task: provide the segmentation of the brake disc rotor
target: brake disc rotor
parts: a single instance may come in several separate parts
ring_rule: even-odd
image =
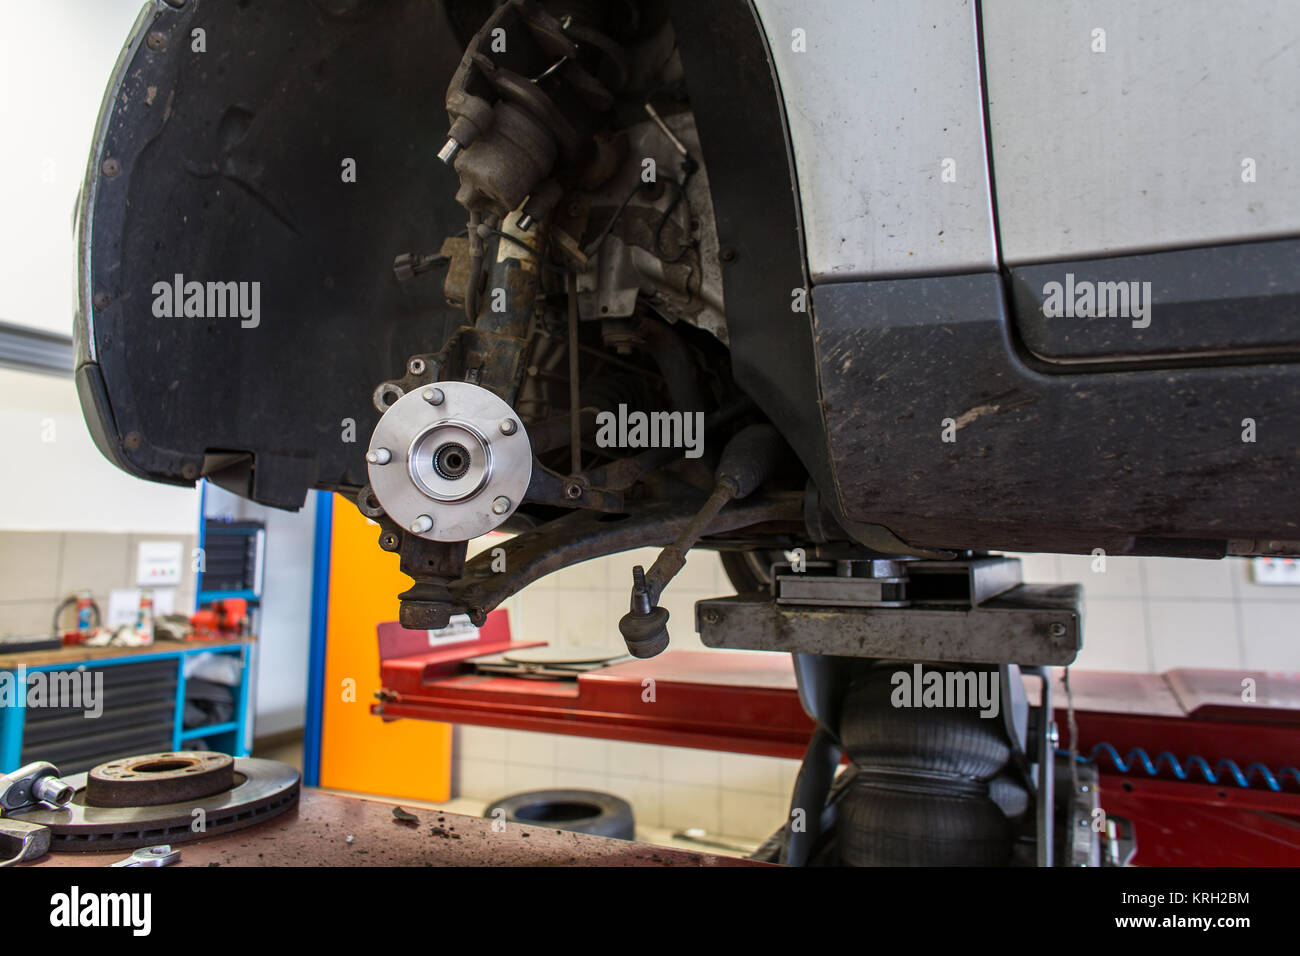
[[[296,768],[280,762],[256,758],[232,758],[224,754],[182,751],[159,753],[111,761],[65,779],[75,791],[71,804],[57,809],[37,808],[11,815],[15,818],[51,828],[51,852],[102,852],[164,843],[177,844],[245,828],[278,815],[297,803],[301,778]],[[132,797],[137,801],[128,805],[117,802]]]

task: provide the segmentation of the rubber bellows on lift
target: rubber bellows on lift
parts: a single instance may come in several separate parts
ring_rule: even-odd
[[[900,707],[891,705],[892,675],[906,664],[882,664],[859,675],[845,697],[839,729],[841,741],[857,772],[840,803],[839,843],[842,862],[853,866],[995,866],[1008,864],[1012,849],[1011,824],[990,794],[990,780],[1005,786],[1009,778],[998,776],[1012,755],[1001,718],[980,716],[979,707]],[[997,682],[997,668],[980,678]],[[937,664],[926,669],[943,671]]]

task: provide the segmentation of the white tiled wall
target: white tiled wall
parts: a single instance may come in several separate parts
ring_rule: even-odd
[[[470,726],[457,726],[453,752],[455,793],[488,801],[517,791],[542,787],[571,787],[609,791],[632,803],[639,825],[675,829],[701,827],[713,833],[761,841],[782,822],[798,763],[792,760]],[[513,636],[565,646],[602,647],[619,653],[625,649],[616,624],[627,608],[633,565],[651,565],[658,549],[644,549],[570,567],[538,581],[507,603]],[[733,593],[715,553],[691,553],[687,565],[664,594],[663,604],[669,611],[673,649],[705,649],[694,631],[694,604],[698,599]],[[498,542],[487,537],[476,547],[489,548]]]
[[[106,532],[45,532],[0,530],[0,634],[29,635],[52,633],[53,612],[65,598],[89,589],[107,614],[109,592],[115,588],[135,587],[136,557],[140,541],[179,541],[186,557],[196,544],[196,535],[110,533]],[[187,559],[182,562],[182,577],[173,602],[178,613],[190,613],[194,602],[194,577]],[[65,627],[73,627],[76,613],[68,611],[61,621]]]
[[[605,647],[621,653],[625,647],[616,622],[628,609],[632,569],[637,563],[649,568],[659,549],[647,548],[578,564],[544,577],[507,602],[513,636],[569,647]],[[699,599],[733,593],[717,555],[711,552],[691,552],[687,564],[665,592],[661,603],[669,612],[673,649],[705,649],[694,629],[694,604]],[[473,543],[471,554],[492,547],[501,540],[490,535]]]
[[[702,827],[713,833],[761,839],[781,824],[797,767],[796,761],[645,744],[465,726],[456,729],[455,754],[456,794],[490,800],[521,790],[558,787],[603,790],[620,796],[632,803],[639,825],[671,828]]]
[[[1160,672],[1177,667],[1236,668],[1300,672],[1300,587],[1261,586],[1252,582],[1248,559],[1209,561],[1166,558],[1105,558],[1104,571],[1095,571],[1093,557],[1066,555],[1023,555],[1025,580],[1039,582],[1080,582],[1086,595],[1084,647],[1075,664],[1080,669]]]
[[[1106,558],[1105,572],[1094,572],[1091,556],[1024,555],[1024,577],[1029,582],[1080,582],[1086,587],[1085,647],[1076,664],[1079,668],[1159,672],[1179,665],[1300,671],[1300,588],[1264,587],[1251,584],[1247,560],[1203,561],[1145,558]],[[641,825],[679,829],[698,826],[720,835],[760,841],[782,824],[798,761],[465,726],[457,728],[454,749],[454,784],[458,795],[490,800],[513,792],[540,787],[576,787],[606,790],[630,800]],[[539,581],[509,602],[512,632],[518,637],[570,646],[624,647],[616,625],[626,608],[633,564],[650,565],[657,552],[649,548],[572,567]],[[665,593],[673,648],[703,648],[693,629],[695,600],[732,592],[716,555],[692,552],[687,566]]]

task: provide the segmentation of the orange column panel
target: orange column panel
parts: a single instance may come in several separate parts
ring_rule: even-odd
[[[398,593],[411,587],[411,580],[399,572],[397,556],[378,549],[379,526],[362,516],[353,502],[335,494],[333,511],[326,651],[322,711],[320,782],[322,787],[401,798],[441,801],[450,797],[451,724],[411,720],[385,722],[368,711],[380,686],[377,624],[398,619]]]

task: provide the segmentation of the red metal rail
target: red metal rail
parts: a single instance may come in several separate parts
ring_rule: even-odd
[[[381,676],[386,698],[371,709],[388,719],[404,717],[793,758],[802,757],[813,725],[799,704],[790,658],[782,655],[673,651],[651,660],[618,663],[564,682],[473,674],[465,663],[468,659],[539,644],[511,641],[504,612],[493,612],[478,639],[430,650],[425,631],[406,631],[395,623],[380,625]]]

